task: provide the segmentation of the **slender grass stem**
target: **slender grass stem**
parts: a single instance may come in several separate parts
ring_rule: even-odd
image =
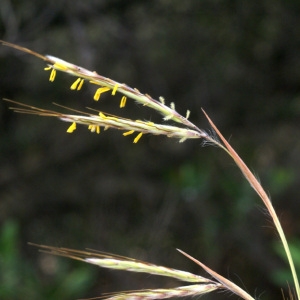
[[[259,196],[265,205],[273,221],[282,243],[287,256],[293,278],[294,283],[297,296],[298,299],[300,299],[300,292],[299,283],[292,256],[282,227],[274,208],[270,199],[265,191],[262,186],[254,175],[240,157],[227,141],[212,121],[207,114],[203,111],[207,119],[222,141],[227,149],[226,153],[227,152],[232,158],[240,169],[247,180]]]

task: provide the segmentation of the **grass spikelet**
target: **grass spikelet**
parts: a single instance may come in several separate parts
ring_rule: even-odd
[[[105,297],[106,300],[142,300],[163,299],[167,299],[173,297],[179,297],[177,298],[192,296],[200,296],[217,290],[223,287],[218,284],[214,284],[209,284],[193,285],[187,286],[183,286],[171,289],[155,289],[141,290],[130,292],[121,292],[107,298]],[[96,297],[92,299],[97,299]]]
[[[50,78],[52,82],[55,78],[56,70],[67,73],[78,78],[84,79],[91,83],[99,85],[102,87],[110,88],[108,90],[112,89],[113,96],[117,91],[125,96],[134,100],[139,103],[155,110],[163,115],[165,120],[172,120],[183,125],[191,128],[197,131],[201,130],[186,118],[181,115],[172,108],[173,104],[169,107],[164,104],[164,100],[160,99],[159,101],[154,99],[150,96],[142,93],[136,88],[132,88],[125,84],[120,83],[91,71],[51,55],[42,55],[27,48],[3,41],[0,41],[3,45],[11,47],[23,52],[28,53],[41,59],[48,64],[47,70],[52,69]],[[93,98],[97,101],[102,93],[98,91]]]
[[[119,256],[107,253],[91,250],[87,251],[83,251],[65,248],[61,248],[43,245],[39,245],[31,243],[28,244],[35,246],[39,248],[44,252],[55,255],[67,257],[77,260],[83,261],[92,264],[105,268],[121,270],[133,272],[144,273],[161,276],[170,277],[186,282],[199,283],[214,283],[214,281],[198,275],[184,271],[178,270],[157,265],[137,260],[122,256]]]
[[[146,121],[126,119],[118,116],[116,116],[101,112],[97,114],[88,113],[57,105],[59,106],[72,111],[74,111],[78,114],[66,114],[55,111],[42,109],[7,99],[3,99],[14,104],[17,106],[11,107],[15,112],[38,115],[40,116],[55,117],[63,121],[72,123],[67,132],[71,133],[76,129],[75,124],[79,124],[86,125],[89,129],[93,128],[102,127],[107,128],[111,127],[116,129],[126,131],[122,134],[126,136],[134,132],[139,132],[134,141],[136,144],[143,134],[164,135],[171,138],[177,138],[181,140],[207,138],[207,134],[203,131],[199,132],[191,129],[178,127],[170,125],[164,125]]]

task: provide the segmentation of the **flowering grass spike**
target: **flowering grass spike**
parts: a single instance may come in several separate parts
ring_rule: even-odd
[[[47,63],[45,70],[50,71],[49,81],[54,82],[57,71],[64,72],[77,78],[73,83],[70,88],[77,91],[81,89],[84,82],[98,85],[94,95],[94,100],[98,101],[102,93],[111,91],[111,95],[122,94],[119,107],[124,109],[127,99],[133,99],[138,103],[148,107],[163,115],[163,121],[175,121],[179,126],[155,123],[147,121],[129,119],[90,109],[87,113],[56,104],[57,106],[75,113],[70,114],[39,108],[7,99],[3,99],[13,104],[12,109],[16,112],[57,118],[71,124],[67,129],[68,134],[74,132],[78,124],[84,125],[92,132],[100,133],[100,128],[112,128],[123,131],[123,136],[135,135],[132,143],[137,143],[141,138],[143,134],[163,135],[172,138],[177,138],[181,142],[190,139],[203,139],[205,144],[212,144],[222,149],[231,157],[253,189],[261,199],[272,219],[282,243],[288,260],[293,278],[296,297],[289,297],[300,300],[300,289],[298,279],[290,249],[280,222],[270,199],[258,180],[220,132],[205,112],[203,111],[211,126],[221,142],[215,137],[208,134],[189,121],[190,111],[186,111],[186,118],[175,110],[175,104],[171,102],[170,107],[166,105],[163,96],[157,101],[147,94],[142,94],[138,89],[129,87],[125,83],[120,83],[91,71],[50,55],[45,56],[26,48],[0,40],[3,45],[8,46],[35,56]],[[157,289],[115,293],[109,299],[130,299],[134,300],[145,299],[164,299],[172,297],[197,296],[220,289],[227,290],[246,300],[254,300],[254,298],[235,284],[209,268],[199,261],[182,251],[178,251],[197,264],[212,276],[213,280],[182,271],[167,268],[126,258],[104,254],[45,246],[41,245],[41,249],[52,254],[63,256],[108,268],[166,276],[189,282],[196,282],[198,284],[170,289]],[[289,295],[293,295],[292,290]]]

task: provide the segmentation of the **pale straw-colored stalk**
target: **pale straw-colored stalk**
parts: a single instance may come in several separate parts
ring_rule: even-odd
[[[201,138],[207,143],[216,145],[226,151],[235,162],[251,185],[262,200],[272,218],[281,240],[287,256],[294,282],[297,298],[300,299],[300,290],[297,276],[293,261],[285,235],[270,199],[259,182],[243,161],[223,136],[205,112],[204,113],[213,129],[221,140],[222,143],[199,128],[188,120],[190,112],[188,111],[185,117],[179,114],[175,109],[175,105],[171,103],[169,108],[162,97],[157,101],[147,94],[142,94],[139,90],[130,87],[123,83],[120,83],[91,71],[50,55],[43,56],[29,49],[13,44],[4,41],[0,41],[4,45],[17,49],[35,56],[45,61],[49,65],[44,69],[50,71],[50,82],[54,81],[56,75],[56,71],[61,71],[77,77],[77,78],[70,88],[73,90],[80,90],[85,81],[97,86],[93,99],[97,102],[103,93],[111,92],[113,96],[119,93],[123,95],[120,104],[121,108],[125,107],[127,97],[162,114],[164,122],[171,120],[180,124],[185,127],[179,127],[171,125],[159,124],[147,121],[126,119],[121,117],[97,111],[97,114],[88,113],[69,109],[76,112],[76,114],[66,114],[55,111],[38,108],[6,99],[4,99],[18,105],[12,108],[17,112],[45,116],[57,117],[61,120],[72,123],[67,132],[72,133],[76,128],[76,124],[80,124],[87,125],[90,131],[100,133],[100,127],[124,130],[124,137],[137,131],[138,135],[134,139],[135,144],[145,132],[156,135],[160,134],[165,136],[179,138],[180,142],[193,138]],[[44,249],[50,250],[50,253],[78,259],[104,267],[125,269],[129,271],[142,272],[146,272],[153,274],[173,277],[174,270],[156,266],[131,260],[119,260],[116,262],[115,258],[86,256],[87,253],[74,250],[53,248],[54,247],[40,246]],[[244,299],[253,300],[251,296],[238,287],[233,283],[213,271],[192,257],[180,250],[180,252],[198,264],[217,280],[221,285]],[[130,299],[150,299],[159,299],[160,295],[166,296],[166,290],[152,290],[152,295],[149,290],[147,294],[131,294]],[[188,291],[186,287],[176,288],[177,296],[181,293],[190,293],[193,287]],[[175,272],[178,276],[187,276],[186,272],[180,273],[177,269]],[[203,289],[215,289],[215,286],[210,287],[201,285]],[[126,299],[125,298],[112,298],[110,299]],[[113,297],[120,297],[119,294]],[[216,283],[206,283],[209,285]],[[145,269],[143,271],[142,264]],[[140,271],[136,271],[137,267]],[[130,294],[123,294],[129,296]]]

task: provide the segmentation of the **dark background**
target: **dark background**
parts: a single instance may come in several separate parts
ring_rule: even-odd
[[[221,150],[214,147],[202,147],[199,140],[187,141],[180,145],[177,140],[156,136],[143,136],[138,144],[132,144],[132,136],[126,137],[113,129],[94,135],[81,126],[71,135],[64,133],[69,125],[55,119],[15,114],[9,110],[7,103],[2,102],[0,109],[0,225],[0,299],[73,299],[99,296],[103,293],[130,289],[170,287],[184,285],[173,280],[138,274],[107,270],[66,259],[60,259],[40,253],[26,242],[79,249],[91,248],[131,257],[204,275],[199,267],[180,255],[174,248],[180,248],[235,282],[258,299],[282,299],[280,288],[287,289],[286,264],[277,252],[278,237],[260,201],[228,156]],[[48,1],[42,0],[18,1],[2,0],[0,6],[0,38],[45,54],[51,54],[132,86],[156,98],[163,95],[168,103],[175,101],[177,111],[184,115],[187,109],[191,110],[190,120],[203,129],[210,130],[202,111],[203,107],[269,192],[291,245],[297,248],[300,228],[299,201],[300,132],[299,128],[300,92],[300,2],[295,0],[230,1],[214,0],[192,1],[128,1]],[[81,92],[70,91],[69,87],[75,79],[60,72],[53,84],[48,81],[49,72],[43,72],[44,63],[38,59],[1,45],[0,50],[0,96],[45,108],[55,109],[52,102],[80,109],[89,106],[118,115],[162,122],[158,114],[129,100],[125,109],[119,109],[119,97],[103,96],[97,104],[93,100],[94,86],[85,84]],[[227,299],[231,295],[213,293],[203,299]],[[300,257],[299,247],[294,256]]]

